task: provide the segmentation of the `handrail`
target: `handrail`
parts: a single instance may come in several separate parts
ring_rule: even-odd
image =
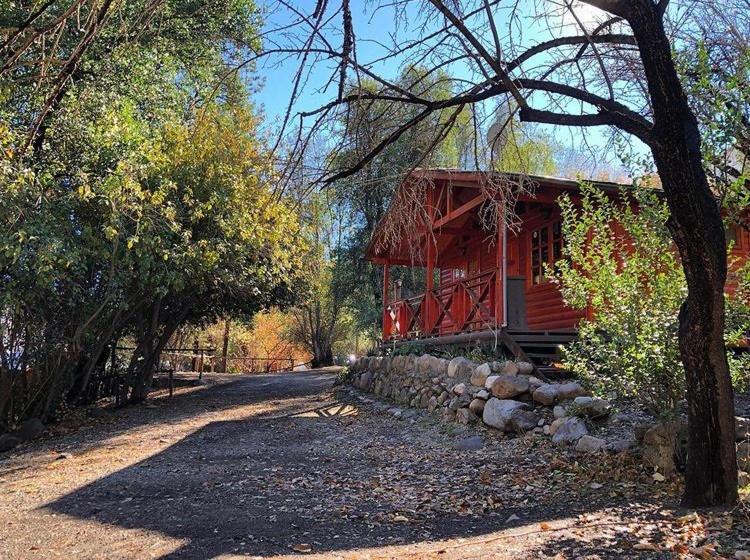
[[[481,279],[486,276],[490,276],[495,273],[499,272],[499,268],[492,268],[474,275],[462,278],[455,279],[450,282],[443,284],[433,289],[431,293],[436,296],[442,292],[447,291],[459,285],[464,284]],[[424,293],[408,298],[403,298],[391,301],[386,305],[392,305],[402,303],[413,302],[426,296],[427,292],[422,292]]]

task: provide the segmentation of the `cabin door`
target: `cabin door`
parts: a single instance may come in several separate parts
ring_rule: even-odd
[[[522,276],[523,272],[522,254],[521,252],[522,240],[519,236],[513,235],[508,239],[507,248],[507,324],[509,329],[527,329],[526,316],[526,277]]]
[[[508,312],[507,323],[509,329],[527,329],[526,316],[526,304],[525,300],[526,282],[526,277],[507,277],[507,314]]]

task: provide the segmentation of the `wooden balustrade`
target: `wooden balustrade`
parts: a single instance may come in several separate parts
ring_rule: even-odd
[[[418,296],[394,301],[389,304],[384,314],[387,338],[394,339],[410,339],[483,330],[496,327],[494,315],[498,269],[490,269],[468,277],[457,279]]]

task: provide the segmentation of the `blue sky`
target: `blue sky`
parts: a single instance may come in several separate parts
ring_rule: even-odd
[[[378,43],[391,44],[390,34],[396,33],[400,40],[417,38],[418,30],[410,23],[422,20],[414,7],[407,15],[407,21],[395,21],[393,11],[389,9],[375,10],[372,3],[356,0],[352,5],[355,32],[357,36],[357,54],[360,62],[366,62],[377,58],[383,54],[383,47]],[[295,57],[282,62],[277,58],[266,61],[258,67],[258,73],[264,82],[264,88],[253,98],[264,110],[267,128],[272,129],[281,122],[292,90],[293,78],[300,61]],[[336,83],[323,90],[333,70],[333,64],[318,64],[314,73],[310,75],[304,92],[292,113],[314,109],[333,99],[336,94]],[[551,135],[563,146],[581,145],[584,133],[579,129],[560,127],[543,127],[543,131]],[[614,155],[601,153],[608,137],[608,129],[586,129],[585,134],[587,143],[599,151],[599,158],[617,163]],[[534,44],[548,38],[550,34],[544,35],[532,24],[517,27],[514,31],[525,44]],[[408,63],[408,58],[378,65],[373,69],[386,78],[398,75],[401,64]],[[293,21],[291,12],[278,11],[270,16],[266,23],[267,27],[287,24]],[[468,75],[468,68],[455,64],[449,71],[454,76]],[[314,4],[313,0],[298,3],[301,10],[309,11]],[[340,37],[333,36],[332,43],[340,42]]]

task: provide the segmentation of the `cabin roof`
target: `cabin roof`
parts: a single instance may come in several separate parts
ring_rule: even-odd
[[[533,194],[521,198],[530,202],[544,202],[551,204],[550,194],[555,198],[564,192],[580,192],[580,181],[588,182],[600,189],[614,194],[623,190],[633,188],[632,183],[622,183],[584,179],[572,179],[556,177],[505,172],[491,172],[473,171],[450,168],[432,168],[426,169],[418,168],[408,175],[399,187],[398,192],[403,191],[406,185],[417,180],[427,180],[432,181],[437,185],[445,185],[468,188],[480,188],[482,181],[493,177],[501,176],[512,182],[530,184],[535,187]],[[382,239],[385,225],[393,214],[393,206],[400,203],[398,195],[393,198],[387,211],[376,227],[372,238],[366,250],[366,258],[371,261],[382,262],[388,257],[396,264],[405,259],[401,254],[404,250],[399,248],[386,249],[382,245],[378,246]],[[539,199],[544,196],[544,200]]]

